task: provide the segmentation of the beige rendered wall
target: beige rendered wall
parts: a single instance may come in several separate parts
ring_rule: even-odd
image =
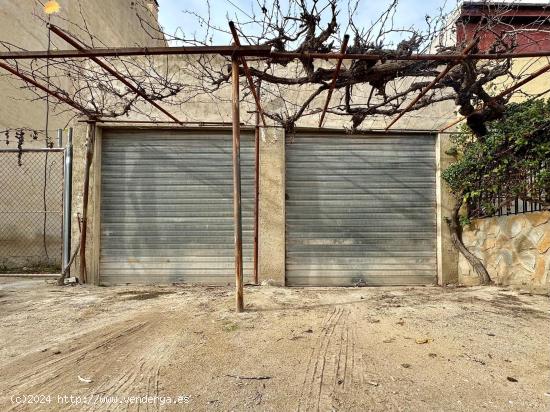
[[[550,211],[545,211],[516,215],[506,216],[475,220],[464,229],[463,238],[465,246],[483,261],[493,281],[499,285],[511,286],[537,293],[550,293]],[[473,269],[463,256],[459,258],[459,279],[462,284],[469,285],[477,285],[479,281]]]
[[[89,283],[94,283],[97,268],[94,264],[94,252],[99,240],[99,232],[94,232],[99,229],[100,221],[95,215],[99,213],[100,185],[100,176],[101,152],[100,148],[102,133],[101,128],[96,128],[95,144],[93,146],[94,153],[90,169],[87,236],[86,257],[88,280]],[[81,228],[79,222],[79,218],[82,212],[83,202],[84,173],[85,165],[86,145],[89,126],[85,123],[79,123],[74,130],[73,143],[73,173],[71,230],[72,228],[71,237],[72,241],[71,252],[75,251],[79,244]],[[71,275],[78,276],[80,272],[80,263],[77,257],[71,267]]]
[[[454,159],[446,153],[451,146],[450,135],[446,133],[441,133],[437,135],[436,146],[436,181],[437,223],[437,259],[438,265],[437,270],[438,284],[442,286],[458,282],[458,252],[452,244],[449,227],[447,221],[451,216],[455,200],[441,176],[442,172],[449,166]]]
[[[260,128],[260,158],[259,223],[259,282],[268,282],[281,286],[285,286],[285,261],[286,249],[285,235],[286,231],[285,226],[285,136],[283,128]]]
[[[103,44],[96,44],[96,47],[105,46],[145,46],[162,45],[163,43],[153,39],[144,31],[136,14],[140,2],[150,3],[150,0],[58,0],[61,6],[61,12],[57,15],[52,15],[52,23],[69,30],[85,42],[91,42],[84,31],[79,28],[86,24],[90,32],[99,38]],[[15,45],[27,50],[46,50],[48,42],[47,28],[38,16],[45,18],[39,2],[35,0],[2,0],[0,10],[0,41]],[[0,83],[0,131],[9,128],[28,128],[41,130],[45,128],[46,107],[43,100],[35,101],[36,95],[22,88],[23,83],[1,72]],[[74,114],[72,110],[67,113],[67,106],[61,106],[54,110],[52,105],[49,129],[53,130],[65,127]],[[58,48],[68,49],[72,48],[52,34],[52,42]],[[152,24],[156,24],[153,14],[144,12],[139,8],[141,15],[150,19]],[[44,148],[44,140],[36,144]],[[29,140],[26,146],[34,145]],[[0,49],[6,50],[5,46]]]

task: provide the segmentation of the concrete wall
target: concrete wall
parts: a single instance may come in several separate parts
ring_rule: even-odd
[[[286,249],[285,236],[286,232],[285,225],[285,135],[284,130],[277,128],[261,128],[260,133],[260,161],[259,222],[259,280],[283,286],[285,282],[285,263]]]
[[[200,57],[201,63],[196,56],[168,56],[154,57],[154,64],[158,71],[171,73],[172,81],[181,83],[186,86],[177,98],[177,105],[162,104],[180,120],[191,122],[231,122],[231,84],[223,84],[213,92],[198,93],[197,87],[211,87],[210,81],[201,79],[200,65],[207,64],[223,72],[230,61],[220,56],[206,56]],[[316,89],[315,85],[286,86],[282,89],[264,82],[262,86],[261,102],[264,109],[272,113],[292,114]],[[454,102],[450,101],[405,114],[392,128],[392,131],[425,130],[436,130],[456,118]],[[246,78],[242,75],[240,82],[242,99],[241,106],[241,121],[250,126],[255,125],[255,103],[249,92]],[[328,113],[325,118],[324,127],[343,130],[351,128],[351,120],[349,116],[339,116]],[[378,116],[374,118],[369,118],[362,124],[361,129],[368,130],[383,130],[393,119],[387,116]],[[301,117],[296,123],[297,127],[318,128],[320,113]],[[323,107],[328,92],[323,92],[310,103],[309,109],[314,110]],[[358,98],[367,99],[371,89],[369,85],[357,85],[355,88]],[[143,104],[140,108],[154,118],[160,120],[168,120],[165,116]],[[335,90],[331,100],[333,106],[343,99],[343,92]],[[128,120],[151,120],[142,114],[133,112]],[[408,82],[423,80],[409,78],[399,82],[399,87],[405,87]],[[278,123],[266,118],[268,126],[280,127]],[[374,93],[371,103],[374,104],[380,101],[381,97]],[[290,63],[284,70],[293,73],[296,69]],[[321,66],[332,67],[333,63],[315,62]],[[281,90],[285,96],[285,102],[279,97]],[[255,67],[256,63],[252,61],[248,65]],[[257,68],[264,68],[263,64]]]
[[[514,215],[476,220],[464,228],[463,237],[464,244],[477,256],[483,261],[492,279],[496,284],[516,287],[534,292],[550,293],[550,211]],[[462,285],[475,285],[479,283],[477,276],[465,258],[460,255],[459,264],[459,280]]]
[[[458,252],[452,244],[450,231],[448,226],[447,221],[451,217],[453,208],[455,204],[455,200],[441,176],[442,172],[451,164],[454,158],[448,155],[447,152],[451,146],[450,134],[438,134],[436,142],[436,178],[437,238],[437,267],[438,285],[444,285],[458,282]]]

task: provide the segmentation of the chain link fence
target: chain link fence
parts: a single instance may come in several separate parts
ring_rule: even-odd
[[[0,273],[30,272],[41,273],[61,271],[62,255],[63,201],[63,177],[64,154],[63,149],[48,149],[0,150]]]

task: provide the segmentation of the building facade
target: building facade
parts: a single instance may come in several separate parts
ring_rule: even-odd
[[[343,119],[328,115],[323,131],[316,127],[317,119],[305,118],[291,134],[278,127],[259,127],[259,281],[292,286],[416,285],[455,283],[459,281],[459,257],[451,242],[446,220],[450,216],[454,201],[441,179],[441,173],[453,159],[447,152],[450,146],[449,134],[435,132],[455,116],[453,103],[436,105],[408,116],[390,133],[372,131],[353,135],[346,134]],[[130,124],[98,123],[91,172],[87,246],[86,250],[88,281],[97,284],[154,283],[197,283],[228,284],[234,281],[231,139],[231,130],[226,127],[145,126],[139,123]],[[244,268],[245,279],[250,279],[252,271],[254,208],[254,127],[243,127],[241,148]],[[231,106],[226,94],[226,103],[215,103],[206,99],[188,101],[172,112],[180,118],[193,121],[231,121]],[[76,128],[73,197],[74,213],[82,209],[84,155],[87,126],[81,123]],[[284,103],[268,96],[262,100],[265,107],[276,108]],[[243,103],[242,111],[245,122],[250,125],[252,106]],[[377,119],[369,127],[374,130],[384,127],[389,119]],[[182,58],[169,64],[194,64],[192,59]],[[78,225],[73,223],[73,241],[79,238]]]

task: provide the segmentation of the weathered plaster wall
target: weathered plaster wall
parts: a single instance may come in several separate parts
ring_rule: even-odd
[[[450,164],[455,159],[446,153],[451,146],[450,135],[445,133],[437,135],[436,146],[436,179],[437,237],[437,267],[438,285],[444,285],[458,282],[458,253],[452,243],[447,221],[451,216],[455,200],[441,176],[442,173]]]
[[[73,171],[72,201],[71,254],[79,244],[81,227],[79,220],[82,212],[83,200],[83,191],[86,145],[89,126],[85,123],[79,123],[74,131],[73,142]],[[101,162],[100,149],[102,134],[101,128],[96,128],[96,135],[94,147],[94,154],[90,169],[88,215],[86,257],[88,281],[93,284],[95,279],[96,268],[93,264],[93,260],[94,249],[96,245],[94,233],[99,227],[100,223],[96,215],[99,211],[98,207],[99,195],[99,180],[100,176],[98,168]],[[77,257],[71,267],[71,274],[76,276],[80,273],[79,260]]]
[[[136,15],[136,9],[141,1],[148,4],[149,0],[137,0],[133,1],[123,0],[58,0],[61,6],[61,14],[52,16],[52,23],[69,30],[84,41],[90,42],[89,36],[78,27],[83,27],[85,21],[88,28],[102,43],[95,46],[146,46],[163,45],[158,40],[154,40],[143,29]],[[36,16],[45,17],[38,2],[34,0],[2,0],[0,10],[0,40],[30,50],[47,50],[48,40],[46,25]],[[41,130],[45,129],[45,116],[46,110],[44,101],[36,100],[36,95],[20,87],[24,84],[10,76],[0,76],[0,129],[25,127]],[[52,103],[51,107],[49,129],[53,130],[64,127],[74,114],[72,111],[67,112],[67,106],[61,106],[56,109]],[[55,48],[72,49],[53,35],[52,40]],[[148,12],[140,12],[144,16],[151,19],[151,24],[155,24],[153,15]],[[44,140],[34,144],[44,148]],[[34,143],[29,141],[25,146],[30,146]],[[73,23],[69,28],[67,20]]]
[[[259,223],[259,282],[266,281],[281,286],[285,284],[285,169],[285,137],[284,130],[279,128],[261,128],[260,133],[260,160]]]
[[[463,235],[464,244],[477,256],[482,259],[492,279],[496,284],[516,287],[536,292],[550,292],[550,211],[490,218],[477,220],[465,228]],[[459,282],[466,285],[474,285],[479,283],[477,276],[464,257],[460,255],[459,264]]]
[[[200,96],[182,104],[180,108],[168,109],[179,118],[190,121],[231,121],[230,89],[229,85],[224,85],[216,93]],[[392,131],[407,130],[436,130],[455,119],[455,107],[452,101],[439,104],[406,114],[392,127]],[[293,87],[284,87],[285,101],[278,97],[279,92],[274,86],[270,92],[263,92],[261,99],[263,108],[267,111],[292,115],[304,101],[308,99],[315,88],[309,84]],[[323,128],[351,129],[351,120],[349,116],[343,116],[327,113]],[[393,118],[384,115],[371,118],[367,118],[359,129],[367,130],[384,130]],[[254,125],[254,116],[252,112],[256,109],[250,95],[242,105],[241,111],[242,121],[249,125]],[[320,113],[302,117],[296,122],[296,127],[318,128]],[[370,93],[370,85],[357,85],[357,102],[366,101]],[[322,93],[309,104],[309,110],[322,108],[326,99],[326,93]],[[181,67],[185,64],[195,65],[193,57],[179,60],[173,60],[172,64],[176,67]],[[343,92],[335,90],[331,100],[331,105],[336,105],[343,100]],[[248,92],[248,87],[244,76],[241,80],[241,90]],[[379,98],[375,93],[373,99],[374,104]],[[272,120],[268,119],[268,125],[276,125]],[[221,60],[217,63],[220,67],[224,64]],[[185,79],[182,83],[188,83],[190,79]],[[406,79],[401,86],[406,85]],[[262,87],[269,87],[264,83]]]

